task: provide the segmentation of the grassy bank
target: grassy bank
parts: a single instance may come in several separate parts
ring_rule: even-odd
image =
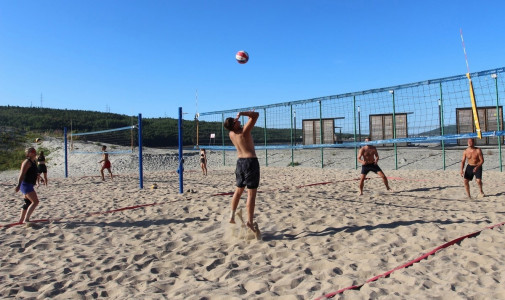
[[[22,162],[25,158],[25,149],[37,138],[41,136],[39,133],[33,132],[24,132],[14,128],[4,128],[6,127],[0,129],[0,171],[12,170],[19,169]],[[44,151],[44,155],[46,156],[50,153],[49,149],[42,147],[36,147],[37,153],[40,151]]]

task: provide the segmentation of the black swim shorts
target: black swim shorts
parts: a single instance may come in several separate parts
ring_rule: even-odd
[[[239,158],[237,161],[235,175],[236,173],[236,186],[242,188],[247,186],[248,189],[257,189],[259,185],[260,175],[260,169],[259,162],[257,158]]]
[[[47,168],[45,164],[40,164],[36,167],[38,168],[38,172],[39,174],[43,173],[47,173]]]
[[[367,175],[370,171],[374,172],[375,173],[382,172],[381,168],[376,164],[373,163],[371,164],[362,165],[361,174]]]
[[[472,180],[474,176],[478,179],[482,179],[482,166],[478,168],[477,172],[474,173],[473,170],[475,167],[476,166],[467,165],[466,169],[465,170],[464,178],[470,181],[472,181]]]

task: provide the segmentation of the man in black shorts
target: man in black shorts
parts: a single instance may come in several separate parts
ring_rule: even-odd
[[[482,187],[482,166],[484,162],[483,155],[481,149],[474,146],[474,140],[469,138],[467,141],[468,148],[464,150],[462,159],[461,164],[461,169],[460,173],[464,180],[464,184],[466,193],[469,199],[471,199],[469,183],[475,175],[478,186],[480,190],[480,197],[485,197]],[[468,160],[468,164],[464,172],[464,165],[465,167],[466,160]]]
[[[360,180],[359,188],[360,192],[360,197],[363,193],[364,181],[366,179],[366,175],[371,171],[377,174],[382,178],[387,190],[391,190],[388,184],[387,178],[378,165],[379,156],[376,147],[370,145],[366,145],[359,150],[358,156],[358,160],[362,165],[361,175]],[[371,138],[366,138],[364,142],[369,142]]]
[[[248,214],[247,225],[255,234],[257,238],[259,234],[258,224],[254,222],[254,216],[255,200],[260,178],[260,166],[255,151],[254,144],[251,132],[260,114],[251,110],[247,112],[239,112],[235,118],[227,118],[223,125],[229,132],[229,136],[237,151],[238,157],[235,174],[236,174],[236,188],[231,203],[231,210],[230,223],[235,223],[235,213],[241,196],[246,186],[247,188],[247,201],[246,205]],[[242,127],[239,120],[239,116],[245,116],[249,118],[246,124]]]

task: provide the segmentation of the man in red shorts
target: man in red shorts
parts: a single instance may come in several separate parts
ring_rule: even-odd
[[[110,175],[111,181],[113,178],[113,176],[111,170],[111,162],[109,161],[108,154],[106,150],[107,147],[105,145],[103,146],[102,147],[102,157],[103,159],[98,163],[103,163],[100,171],[101,173],[102,180],[105,181],[104,176],[104,169],[107,169]]]

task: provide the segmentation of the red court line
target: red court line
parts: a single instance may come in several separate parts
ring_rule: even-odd
[[[505,221],[501,223],[486,227],[483,229],[452,240],[442,245],[437,247],[421,256],[410,261],[391,270],[379,275],[373,277],[367,280],[366,282],[359,285],[355,285],[344,288],[331,293],[326,294],[323,296],[316,298],[316,300],[320,300],[334,297],[335,295],[340,294],[347,290],[360,289],[364,284],[372,282],[377,280],[380,278],[389,276],[392,273],[398,270],[411,266],[416,263],[441,250],[448,247],[460,242],[465,239],[477,236],[485,229],[493,229],[493,228],[505,225]]]
[[[68,218],[53,218],[43,219],[31,220],[30,223],[46,223],[64,220],[66,219],[69,220],[69,219],[84,218],[91,216],[107,214],[124,211],[127,210],[131,210],[146,207],[160,205],[167,203],[171,203],[176,201],[170,201],[172,202],[158,203],[142,204],[138,205],[125,207],[106,211],[104,212],[93,212],[80,215],[76,216],[66,217]],[[17,222],[17,223],[6,224],[4,225],[0,225],[0,229],[1,228],[3,227],[8,228],[19,225],[23,225],[25,223],[21,223]]]
[[[356,179],[351,179],[335,181],[323,182],[315,183],[304,185],[295,186],[295,188],[301,188],[315,186],[319,185],[323,185],[341,182],[352,181],[357,181],[361,180],[358,178],[354,178]],[[222,192],[224,193],[219,193],[211,195],[212,196],[225,196],[232,195],[235,193],[233,192]],[[270,190],[258,191],[258,193],[265,192],[282,191],[286,191],[286,189],[280,189],[276,190]],[[366,178],[366,180],[374,179],[375,178]],[[396,180],[396,178],[392,178],[390,179]],[[380,178],[381,177],[376,177],[375,179]],[[403,180],[407,180],[409,179],[405,179]]]

